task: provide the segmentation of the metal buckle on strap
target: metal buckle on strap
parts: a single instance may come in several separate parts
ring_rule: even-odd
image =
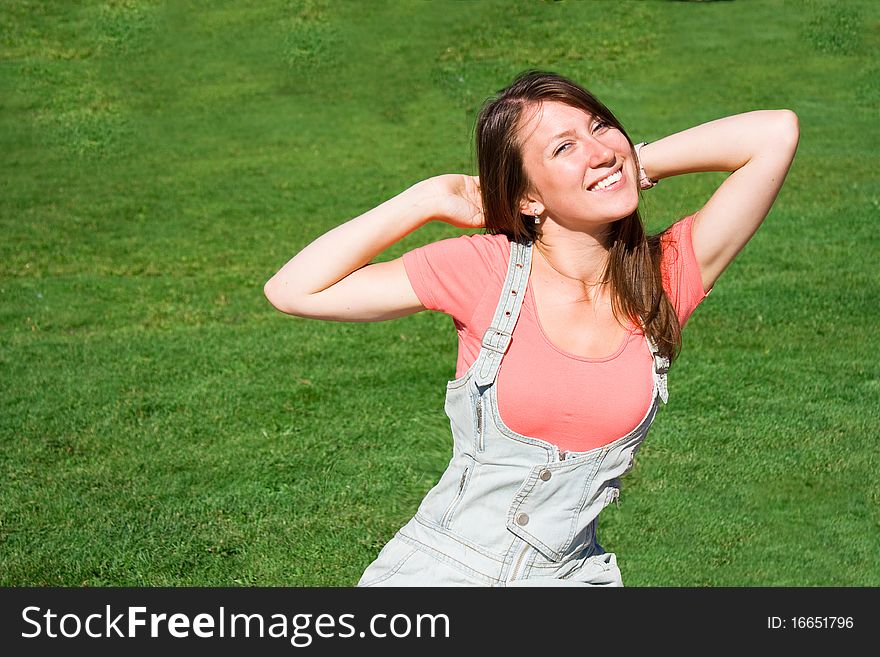
[[[665,374],[669,371],[670,367],[670,362],[668,358],[657,353],[654,354],[655,371],[659,374]]]
[[[512,334],[492,327],[485,332],[481,343],[482,347],[500,354],[505,354],[511,342]]]

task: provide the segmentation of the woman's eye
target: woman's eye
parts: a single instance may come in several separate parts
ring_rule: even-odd
[[[600,120],[594,124],[594,129],[593,127],[594,132],[604,129],[609,127],[609,124],[604,121]]]
[[[555,152],[554,151],[554,155],[558,155],[559,154],[565,150],[567,150],[567,147],[571,146],[571,142],[566,142],[559,146]]]

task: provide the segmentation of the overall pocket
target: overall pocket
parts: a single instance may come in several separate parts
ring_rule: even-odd
[[[446,529],[450,528],[454,519],[459,506],[466,492],[470,480],[474,470],[475,464],[473,460],[467,459],[460,476],[456,493],[448,506],[441,519],[441,526]]]

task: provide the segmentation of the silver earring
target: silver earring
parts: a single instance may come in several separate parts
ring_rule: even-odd
[[[539,214],[537,211],[534,211],[534,223],[539,225],[541,220]]]

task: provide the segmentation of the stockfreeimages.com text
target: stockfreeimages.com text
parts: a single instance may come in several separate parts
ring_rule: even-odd
[[[354,614],[318,614],[304,613],[294,614],[230,613],[222,606],[214,613],[199,613],[192,617],[184,613],[149,613],[145,606],[131,606],[119,613],[114,612],[108,604],[102,612],[92,613],[82,618],[78,613],[60,613],[30,605],[22,610],[22,618],[28,625],[28,630],[21,633],[22,638],[74,638],[83,636],[93,638],[141,638],[145,637],[200,638],[287,638],[294,647],[308,647],[315,638],[389,637],[400,638],[415,636],[428,638],[450,637],[450,619],[444,614],[420,614],[413,616],[405,614],[374,614],[360,631],[356,627]]]

